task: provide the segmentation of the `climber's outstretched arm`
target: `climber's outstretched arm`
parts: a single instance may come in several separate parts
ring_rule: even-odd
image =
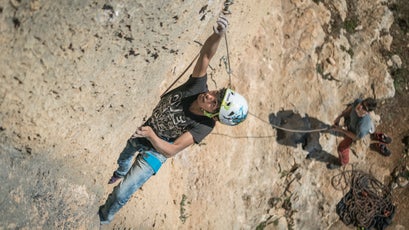
[[[214,55],[216,52],[222,37],[226,31],[228,26],[228,22],[226,17],[222,16],[220,16],[217,21],[217,25],[213,27],[214,33],[210,36],[208,37],[200,51],[200,55],[197,61],[192,74],[192,77],[203,77],[206,73],[211,59]]]

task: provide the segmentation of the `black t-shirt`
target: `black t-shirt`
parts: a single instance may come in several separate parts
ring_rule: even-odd
[[[215,121],[212,119],[205,116],[199,116],[194,114],[189,111],[189,108],[193,101],[197,98],[198,94],[203,93],[208,91],[207,82],[207,74],[204,77],[196,78],[190,76],[187,82],[164,95],[159,102],[153,111],[151,116],[145,123],[145,125],[150,126],[159,137],[168,141],[173,141],[187,131],[191,133],[194,139],[195,143],[199,143],[211,132],[215,125]]]

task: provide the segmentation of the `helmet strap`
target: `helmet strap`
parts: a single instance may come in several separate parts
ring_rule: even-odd
[[[219,114],[218,112],[216,113],[210,113],[205,110],[203,110],[203,114],[207,117],[209,118],[213,118]]]

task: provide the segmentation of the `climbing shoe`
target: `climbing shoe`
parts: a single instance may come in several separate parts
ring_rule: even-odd
[[[100,221],[101,226],[102,225],[105,224],[109,224],[110,222],[110,221],[105,219],[103,214],[102,210],[104,206],[105,205],[103,205],[99,207],[98,213]]]
[[[383,143],[388,144],[392,142],[392,139],[390,137],[383,133],[378,132],[376,133],[371,134],[371,139],[374,140],[379,141]]]
[[[108,183],[108,184],[112,184],[121,179],[122,177],[119,176],[114,172]]]
[[[370,146],[371,149],[379,153],[384,156],[390,156],[391,154],[390,150],[387,148],[386,144],[382,143],[372,143]]]

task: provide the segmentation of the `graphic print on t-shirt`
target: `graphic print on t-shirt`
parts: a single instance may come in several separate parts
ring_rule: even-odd
[[[153,111],[151,118],[147,122],[153,129],[158,136],[163,137],[170,139],[176,138],[185,132],[187,127],[189,123],[187,118],[183,110],[182,99],[182,92],[174,92],[162,98],[158,104]]]

